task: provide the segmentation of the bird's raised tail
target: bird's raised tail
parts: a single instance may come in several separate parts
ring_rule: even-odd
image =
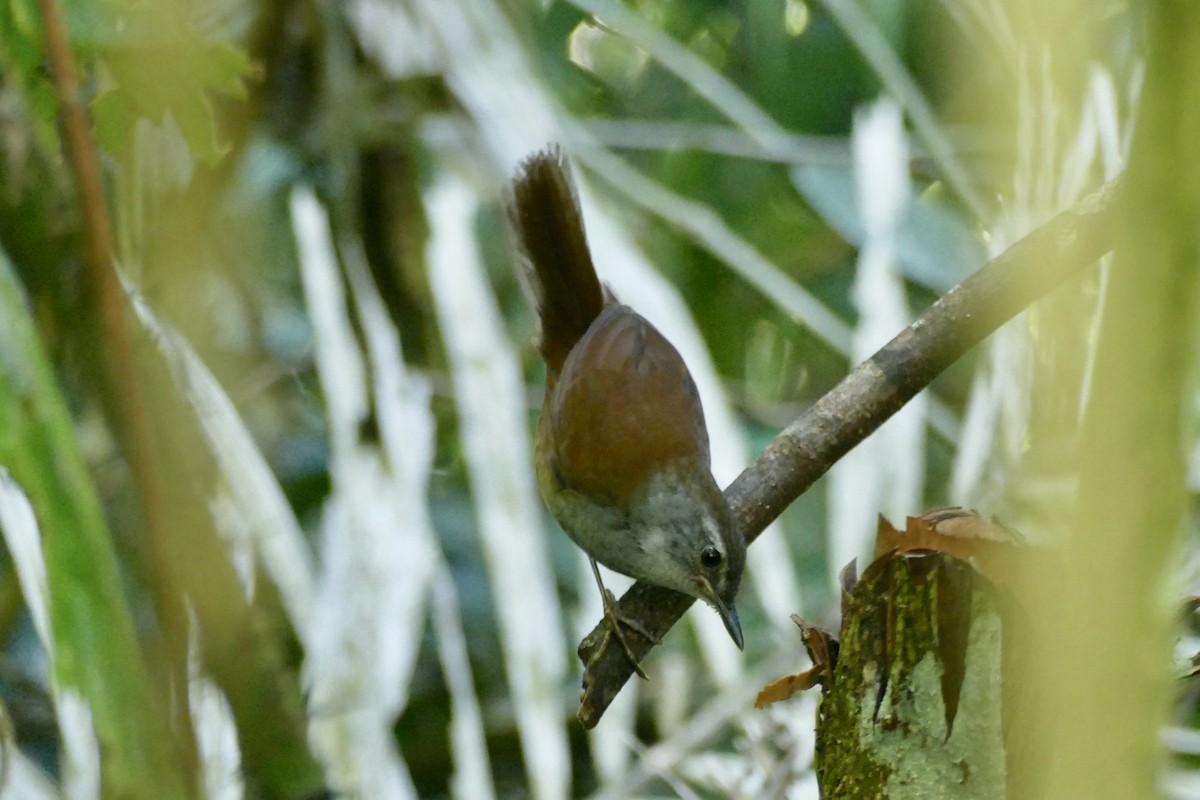
[[[540,351],[552,376],[560,371],[567,356],[603,308],[604,294],[589,253],[578,198],[565,155],[556,144],[527,157],[520,167],[513,182],[508,211],[520,250],[527,261],[527,270],[541,321]]]

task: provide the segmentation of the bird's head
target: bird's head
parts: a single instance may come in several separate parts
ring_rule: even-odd
[[[743,647],[743,636],[735,604],[745,562],[745,542],[722,495],[706,465],[684,463],[660,471],[631,506],[630,524],[640,529],[635,541],[642,552],[640,560],[644,577],[653,582],[705,601],[719,613],[727,630],[739,649]]]

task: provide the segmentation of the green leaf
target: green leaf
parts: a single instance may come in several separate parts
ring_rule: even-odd
[[[216,163],[229,149],[221,139],[212,103],[213,96],[244,98],[246,80],[254,71],[249,57],[235,45],[213,39],[196,29],[190,18],[190,4],[169,0],[145,2],[70,0],[62,4],[71,48],[82,73],[99,60],[105,69],[98,75],[101,89],[92,106],[99,144],[115,155],[122,155],[133,140],[133,125],[142,118],[162,125],[169,114],[179,127],[193,154],[208,164]],[[52,131],[58,104],[43,102],[54,94],[43,64],[45,57],[40,13],[34,0],[12,0],[0,4],[0,73],[14,78],[32,99],[40,121]]]
[[[253,71],[249,58],[241,49],[198,32],[189,17],[189,4],[166,0],[151,3],[112,3],[108,34],[98,45],[96,54],[106,69],[107,90],[97,97],[93,107],[100,143],[112,152],[122,154],[132,140],[133,123],[143,118],[160,125],[169,116],[173,118],[195,156],[211,165],[229,149],[220,139],[212,102],[213,96],[245,97],[245,81]]]
[[[207,163],[215,163],[227,152],[228,146],[220,140],[211,100],[211,94],[240,98],[245,94],[244,79],[252,70],[246,55],[232,46],[205,40],[187,32],[174,34],[164,29],[150,41],[132,42],[107,49],[102,58],[114,80],[114,88],[98,97],[93,107],[100,143],[114,153],[122,153],[132,139],[132,126],[140,117],[161,125],[169,114],[175,121],[194,154]]]
[[[40,345],[21,290],[7,257],[0,251],[0,462],[27,494],[39,521],[50,596],[50,618],[54,647],[53,676],[60,686],[76,690],[88,701],[101,750],[105,796],[137,798],[182,798],[187,796],[171,745],[165,707],[158,701],[141,658],[130,613],[120,587],[116,559],[100,504],[76,445],[72,422],[50,365]]]

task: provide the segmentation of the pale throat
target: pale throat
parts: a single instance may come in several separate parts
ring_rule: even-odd
[[[630,517],[630,527],[640,532],[637,541],[639,577],[696,596],[698,588],[694,578],[694,565],[701,550],[712,545],[725,557],[727,548],[719,523],[706,503],[703,492],[693,483],[666,472],[654,477],[647,488],[646,501],[637,505],[643,512]]]

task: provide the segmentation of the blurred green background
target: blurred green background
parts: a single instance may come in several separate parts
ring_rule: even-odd
[[[47,795],[92,769],[106,796],[314,797],[632,796],[812,797],[812,697],[762,712],[747,708],[755,687],[804,661],[787,612],[827,622],[838,614],[833,577],[869,535],[875,519],[960,502],[1028,527],[1062,498],[1085,386],[1098,281],[1083,277],[936,380],[928,397],[866,458],[821,482],[784,514],[743,592],[746,656],[681,625],[646,665],[652,680],[589,736],[574,721],[577,634],[599,618],[575,548],[539,509],[521,453],[536,417],[543,371],[502,214],[503,190],[521,156],[558,139],[575,161],[594,245],[629,256],[598,267],[626,303],[703,346],[706,408],[726,421],[716,472],[724,481],[859,360],[985,260],[1119,171],[1139,84],[1142,11],[1121,3],[629,0],[549,1],[60,2],[95,142],[83,158],[100,167],[134,351],[118,353],[99,315],[74,161],[67,157],[39,3],[14,0],[0,10],[0,244],[8,295],[1,311],[0,465],[31,502],[43,536],[50,628],[39,631],[28,601],[31,562],[13,557],[14,505],[0,519],[8,543],[0,561],[0,689],[5,747],[17,744]],[[101,756],[63,743],[64,697],[78,692],[92,707]],[[124,363],[145,396],[150,442],[128,435]],[[161,513],[149,513],[139,463],[163,481]],[[895,111],[893,127],[864,121],[879,103]],[[546,614],[529,618],[506,575]],[[215,687],[215,713],[194,694],[203,680]],[[80,585],[75,570],[109,576]],[[96,607],[99,624],[71,613]],[[883,271],[861,266],[870,249]]]

